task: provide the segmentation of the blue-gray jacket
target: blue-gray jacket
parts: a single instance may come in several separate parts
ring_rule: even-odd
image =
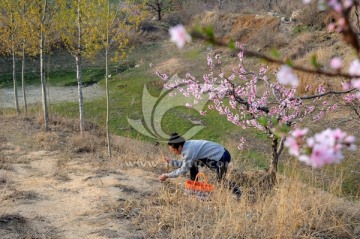
[[[179,168],[169,173],[165,174],[167,177],[172,178],[178,177],[180,175],[185,175],[190,169],[194,164],[196,160],[201,159],[207,159],[217,161],[221,159],[225,151],[224,147],[222,145],[212,142],[204,140],[187,140],[184,144],[181,153],[183,159],[182,161],[176,160],[170,160],[170,164],[175,167],[179,167]]]

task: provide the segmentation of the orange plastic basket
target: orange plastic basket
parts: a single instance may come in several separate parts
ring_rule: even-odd
[[[195,181],[193,180],[187,180],[185,183],[185,188],[190,190],[204,192],[213,192],[214,190],[214,185],[208,183],[206,176],[202,173],[198,173],[196,176]],[[197,181],[200,177],[203,179],[203,182]]]

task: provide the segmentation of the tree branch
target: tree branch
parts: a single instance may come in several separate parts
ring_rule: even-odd
[[[329,91],[321,94],[308,96],[298,97],[293,97],[289,99],[291,100],[299,99],[303,100],[312,99],[322,97],[328,95],[338,95],[350,93],[357,90],[356,88],[352,88],[352,89],[345,91]]]
[[[313,74],[318,74],[331,77],[342,77],[347,79],[351,79],[357,76],[354,76],[346,73],[325,71],[320,69],[313,69],[295,65],[290,66],[295,70]],[[253,57],[265,60],[265,61],[273,63],[280,65],[288,64],[288,62],[284,60],[276,59],[261,53],[255,51],[247,50],[243,49],[244,54]],[[194,32],[191,32],[191,37],[199,39],[204,40],[212,44],[220,46],[229,47],[230,43],[231,42],[228,43],[212,38],[209,37],[196,31],[192,31]]]
[[[282,137],[278,146],[277,151],[277,155],[281,155],[282,151],[284,147],[284,144],[286,137]]]

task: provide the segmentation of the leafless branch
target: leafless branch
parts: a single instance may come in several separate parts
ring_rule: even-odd
[[[356,88],[352,88],[352,89],[345,91],[330,91],[320,94],[308,96],[296,97],[290,98],[290,100],[299,99],[304,100],[317,98],[322,97],[328,95],[338,95],[350,93],[357,90]]]

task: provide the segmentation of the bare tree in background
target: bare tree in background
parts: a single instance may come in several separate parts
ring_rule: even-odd
[[[172,9],[171,8],[173,4],[172,0],[150,0],[146,2],[146,4],[152,12],[153,11],[157,13],[157,20],[161,22],[164,12],[170,9]]]

